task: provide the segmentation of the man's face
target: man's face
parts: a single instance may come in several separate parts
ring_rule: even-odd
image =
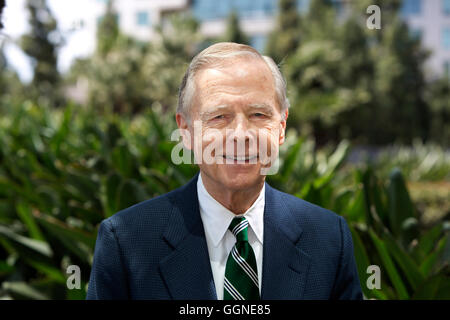
[[[264,168],[268,169],[278,154],[278,146],[284,143],[284,130],[287,122],[282,119],[279,106],[277,102],[273,77],[266,63],[262,60],[245,57],[241,57],[228,61],[220,67],[208,67],[199,71],[196,75],[195,80],[196,91],[191,110],[191,125],[189,129],[192,138],[191,145],[197,160],[203,157],[199,166],[203,173],[223,187],[232,190],[244,190],[264,181]],[[178,114],[177,121],[181,128],[184,122]],[[194,126],[200,126],[202,130],[194,130]],[[200,148],[195,149],[195,142]]]

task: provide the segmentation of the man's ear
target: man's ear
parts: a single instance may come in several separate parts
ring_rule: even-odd
[[[282,116],[282,120],[280,123],[280,130],[279,141],[279,145],[280,145],[284,144],[285,140],[285,136],[286,124],[288,116],[288,109],[287,109],[283,112]],[[284,115],[284,119],[283,117]]]
[[[180,113],[176,113],[176,121],[181,134],[184,146],[186,149],[191,150],[192,148],[192,144],[191,135],[189,131],[189,124],[186,118]]]

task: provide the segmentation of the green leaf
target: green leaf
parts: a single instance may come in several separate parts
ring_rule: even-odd
[[[40,214],[40,215],[36,217],[38,222],[51,234],[55,237],[60,240],[63,245],[74,254],[78,256],[81,260],[87,263],[90,263],[92,256],[93,250],[95,246],[95,233],[89,234],[81,230],[70,227],[66,224],[54,218],[44,214]]]
[[[374,233],[372,229],[369,229],[369,234],[373,242],[382,261],[383,265],[384,266],[380,266],[381,269],[386,271],[392,283],[396,290],[399,299],[408,299],[409,295],[405,286],[393,262],[385,245],[378,236]]]
[[[405,220],[412,217],[415,217],[414,207],[412,203],[402,175],[400,170],[396,168],[391,172],[390,177],[390,182],[388,188],[389,210],[389,218],[391,230],[394,236],[403,240],[408,240],[404,238],[406,235],[402,234],[402,225]]]
[[[24,257],[27,263],[32,266],[37,270],[48,276],[51,279],[56,281],[57,282],[64,284],[66,283],[66,279],[61,270],[60,270],[49,264],[39,262],[31,259],[26,259],[28,258]]]
[[[365,222],[364,207],[365,204],[363,190],[359,189],[357,189],[353,197],[343,212],[345,213],[346,218],[347,218],[352,222]]]
[[[447,241],[446,237],[444,237],[438,242],[436,250],[430,253],[423,261],[420,266],[420,268],[421,272],[425,275],[430,275],[431,272],[435,271],[435,269],[439,268],[439,259],[442,255],[446,246]]]
[[[349,189],[342,189],[336,196],[334,200],[333,206],[331,210],[337,213],[345,214],[345,209],[351,200],[353,196],[353,191]]]
[[[288,151],[287,154],[284,159],[279,172],[280,176],[284,179],[285,179],[291,174],[296,163],[298,162],[299,152],[303,143],[303,139],[299,139]]]
[[[348,226],[351,232],[353,241],[354,249],[354,254],[355,258],[362,290],[365,296],[369,298],[373,296],[372,291],[374,290],[369,290],[366,285],[365,280],[367,276],[366,272],[367,268],[370,264],[368,255],[359,235],[351,225]]]
[[[413,259],[398,245],[393,237],[388,234],[383,235],[383,240],[389,252],[394,258],[397,263],[400,267],[408,280],[414,291],[420,284],[424,279],[423,275]]]
[[[49,300],[49,297],[42,293],[37,290],[28,284],[24,282],[20,282],[19,281],[15,282],[3,282],[2,286],[3,290],[4,290],[13,295],[16,295],[23,299],[44,300]]]
[[[143,186],[136,181],[132,180],[128,180],[121,184],[118,192],[117,201],[117,208],[120,210],[127,208],[132,205],[136,204],[145,200],[149,199],[149,197]]]
[[[66,300],[85,300],[86,298],[86,289],[85,291],[86,286],[86,282],[82,281],[81,281],[80,285],[80,289],[73,289],[71,290],[67,289],[66,292]]]
[[[32,214],[32,209],[30,205],[28,203],[24,202],[20,202],[16,204],[16,211],[18,215],[22,221],[28,228],[31,237],[37,240],[45,241],[45,239],[40,230]]]
[[[443,228],[442,224],[438,224],[431,229],[426,232],[418,238],[418,243],[413,252],[415,256],[422,261],[422,259],[429,255],[431,251],[436,245],[437,242],[439,238],[442,234]]]
[[[53,253],[48,243],[43,241],[29,238],[18,234],[6,227],[0,224],[0,234],[10,240],[15,244],[14,248],[25,254],[25,252],[32,252],[37,253],[43,256],[48,257],[52,257]]]
[[[122,134],[119,127],[117,123],[113,122],[109,122],[108,125],[106,133],[104,136],[104,145],[105,145],[107,149],[113,149],[116,145],[120,138],[122,138]]]
[[[65,142],[67,141],[67,137],[70,132],[70,127],[72,119],[73,113],[73,109],[70,105],[65,108],[65,110],[63,114],[63,119],[60,125],[60,126],[56,132],[52,137],[51,141],[50,142],[50,146],[55,154],[56,158],[60,155],[61,145]]]
[[[138,171],[136,164],[137,161],[131,153],[127,144],[124,140],[120,140],[115,147],[112,152],[112,161],[116,170],[121,173],[122,176],[130,178],[134,177]]]
[[[36,218],[41,225],[49,231],[61,238],[70,239],[71,241],[75,241],[83,243],[89,247],[94,248],[96,239],[95,235],[91,234],[79,229],[68,226],[67,224],[55,218],[45,214],[41,213],[36,214]]]
[[[161,122],[157,115],[153,110],[153,108],[149,108],[147,114],[148,115],[155,130],[154,131],[161,140],[162,140],[166,137],[164,133],[164,130],[161,124]]]
[[[450,282],[450,278],[439,274],[425,280],[418,289],[415,293],[412,299],[423,300],[431,300],[439,298],[444,299],[450,297],[450,287],[448,283]],[[447,290],[445,291],[441,290],[441,286]],[[441,294],[437,295],[440,290]]]
[[[329,157],[328,162],[328,166],[327,171],[329,172],[333,172],[337,170],[345,160],[350,150],[350,143],[346,140],[342,140],[337,147],[333,154]]]
[[[119,194],[119,188],[122,182],[121,176],[114,172],[109,175],[103,183],[105,194],[104,196],[106,204],[105,209],[105,217],[110,217],[119,210],[117,206],[117,201]]]
[[[0,277],[3,277],[12,273],[15,271],[15,267],[10,265],[4,261],[0,261]]]
[[[366,219],[366,223],[371,226],[372,226],[378,230],[378,226],[375,226],[374,223],[371,211],[372,209],[372,197],[371,193],[372,181],[372,174],[371,169],[367,170],[362,174],[361,179],[363,184],[364,204],[364,210]]]

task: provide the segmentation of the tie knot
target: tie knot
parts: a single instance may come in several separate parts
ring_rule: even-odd
[[[247,233],[248,227],[248,220],[244,217],[237,217],[232,220],[232,221],[228,229],[234,234],[238,242],[248,241],[248,231]]]

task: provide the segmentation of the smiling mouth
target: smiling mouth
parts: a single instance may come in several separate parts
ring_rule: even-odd
[[[234,156],[229,156],[223,155],[223,158],[227,161],[224,163],[230,163],[228,162],[233,161],[233,163],[248,163],[253,160],[254,163],[256,163],[254,160],[256,160],[258,159],[258,155],[248,156],[240,156],[242,157]]]

